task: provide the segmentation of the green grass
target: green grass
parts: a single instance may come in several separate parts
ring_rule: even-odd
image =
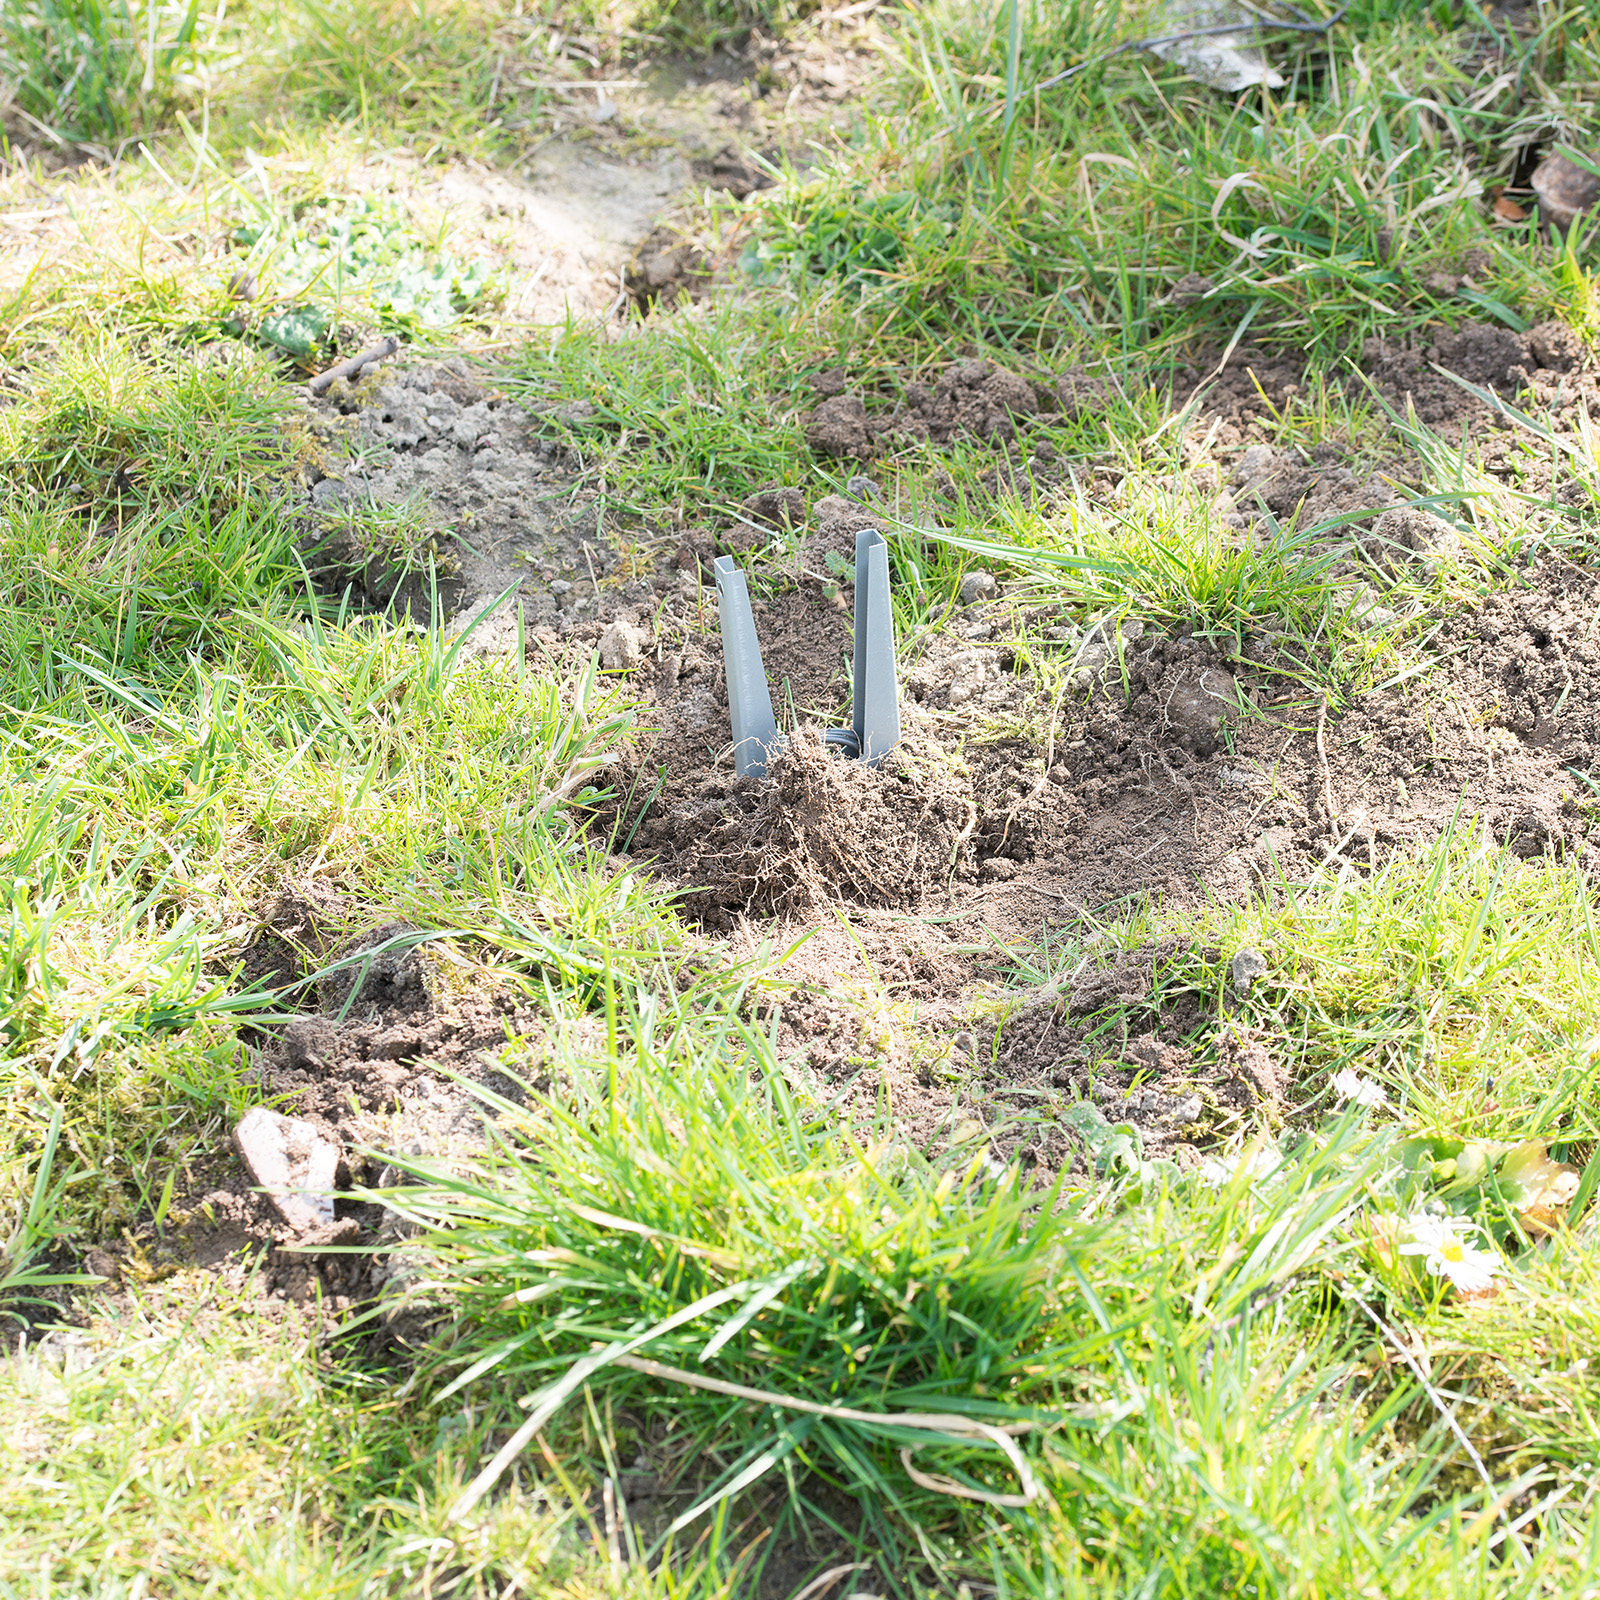
[[[1600,1562],[1594,1486],[1596,944],[1591,889],[1573,863],[1508,859],[1464,811],[1446,839],[1180,920],[1151,907],[1007,952],[987,1006],[1002,1015],[1029,985],[1168,933],[1179,940],[1150,1000],[1095,1020],[1138,1030],[1179,990],[1205,1001],[1190,1047],[1205,1062],[1246,1025],[1297,1087],[1281,1127],[1248,1129],[1201,1175],[1134,1158],[1042,1195],[968,1145],[909,1149],[891,1118],[853,1127],[774,1057],[768,971],[714,960],[648,878],[617,869],[570,812],[639,715],[607,681],[459,657],[441,630],[359,615],[305,577],[320,560],[285,488],[312,448],[246,315],[304,302],[351,338],[378,301],[270,276],[270,248],[345,212],[329,149],[520,161],[543,134],[544,81],[676,44],[793,24],[804,7],[254,6],[223,18],[157,10],[157,67],[146,87],[149,13],[10,4],[0,41],[21,111],[84,148],[143,138],[153,155],[74,180],[124,218],[126,235],[23,283],[0,313],[11,382],[0,418],[0,1298],[31,1317],[111,1239],[142,1267],[113,1309],[83,1295],[84,1327],[0,1365],[0,1594],[733,1596],[801,1533],[820,1562],[868,1561],[896,1595],[1568,1595],[1592,1592]],[[1235,104],[1117,43],[1140,34],[1148,9],[1083,1],[893,11],[872,95],[778,187],[690,219],[728,250],[733,290],[712,304],[605,333],[575,325],[500,354],[511,393],[594,407],[560,433],[626,533],[710,520],[771,480],[837,492],[853,467],[805,453],[810,374],[842,364],[876,410],[955,357],[979,352],[1040,380],[1079,360],[1121,381],[1118,400],[1040,431],[1073,481],[1037,504],[983,490],[989,446],[907,447],[870,464],[891,517],[902,637],[943,626],[971,563],[1076,618],[1123,612],[1233,640],[1269,623],[1304,646],[1299,696],[1338,708],[1401,674],[1428,694],[1430,622],[1510,580],[1526,555],[1587,550],[1595,512],[1541,486],[1550,461],[1593,478],[1594,434],[1526,411],[1516,479],[1381,405],[1350,374],[1364,342],[1473,318],[1598,329],[1592,232],[1557,246],[1490,220],[1480,190],[1509,177],[1527,140],[1570,134],[1600,67],[1593,19],[1571,8],[1485,64],[1491,29],[1471,7],[1359,3],[1327,38],[1275,44],[1289,88]],[[447,1167],[418,1159],[387,1203],[414,1220],[420,1350],[382,1359],[291,1311],[280,1320],[167,1248],[253,1088],[240,1052],[275,997],[240,993],[240,947],[277,891],[310,875],[343,895],[351,927],[402,916],[445,945],[471,982],[516,990],[540,1018],[500,1059],[546,1093],[504,1104],[487,1152]],[[1167,374],[1177,357],[1239,335],[1307,353],[1303,393],[1249,436],[1306,452],[1330,442],[1366,465],[1402,452],[1421,492],[1462,521],[1478,563],[1391,584],[1426,620],[1365,634],[1305,524],[1257,546],[1171,480],[1189,467]],[[1466,1300],[1396,1247],[1427,1207],[1469,1223],[1501,1262],[1498,1298]],[[1533,1146],[1581,1175],[1569,1229],[1541,1232],[1504,1145]],[[229,298],[237,226],[264,227],[268,308]],[[1011,1425],[1028,1478],[988,1434],[882,1420],[906,1410]],[[351,514],[355,548],[415,544],[405,511]],[[1335,1114],[1331,1080],[1350,1068],[1388,1092],[1387,1109]],[[1269,975],[1234,1009],[1219,956],[1261,950]],[[442,263],[446,230],[407,217],[389,242]],[[1429,283],[1471,248],[1488,252],[1465,295]],[[469,341],[494,313],[488,297],[428,339]],[[911,1467],[1003,1500],[967,1500],[912,1477]],[[1213,282],[1191,305],[1166,298],[1186,272]],[[1125,479],[1116,503],[1087,491],[1098,466]],[[664,1493],[635,1493],[639,1454]]]
[[[156,119],[175,100],[180,72],[192,65],[199,43],[200,4],[131,4],[129,0],[9,0],[0,10],[0,71],[13,89],[16,107],[30,128],[57,149],[77,144],[107,150]]]
[[[536,1428],[582,1481],[606,1481],[637,1449],[680,1493],[629,1541],[643,1555],[690,1542],[716,1550],[745,1522],[722,1497],[767,1492],[756,1527],[833,1485],[864,1508],[862,1536],[893,1591],[981,1580],[1007,1593],[1325,1593],[1540,1593],[1585,1569],[1586,1523],[1564,1526],[1505,1584],[1488,1541],[1499,1527],[1428,1389],[1385,1358],[1380,1325],[1432,1315],[1442,1340],[1471,1337],[1425,1278],[1374,1242],[1427,1196],[1430,1181],[1392,1140],[1348,1117],[1314,1137],[1287,1140],[1288,1161],[1266,1179],[1235,1178],[1212,1197],[1196,1180],[1147,1173],[1073,1197],[1031,1195],[969,1154],[927,1166],[885,1137],[858,1144],[783,1089],[769,1066],[764,1089],[683,1050],[684,1025],[618,1008],[610,1063],[561,1062],[569,1093],[521,1118],[508,1106],[503,1141],[474,1172],[431,1173],[395,1203],[436,1230],[418,1246],[462,1313],[439,1353],[440,1399],[522,1395],[527,1419],[458,1508],[465,1513],[494,1476],[514,1471]],[[1034,1506],[980,1514],[946,1495],[908,1486],[893,1464],[902,1446],[919,1445],[928,1470],[987,1494],[1016,1495],[1019,1481],[990,1446],[893,1425],[891,1414],[932,1412],[1025,1426],[1017,1440],[1045,1489]],[[1553,1460],[1516,1440],[1499,1469],[1518,1495],[1587,1492],[1578,1459]],[[1502,1392],[1507,1354],[1478,1346],[1455,1381],[1475,1427],[1515,1439],[1517,1424],[1475,1395]],[[1517,1268],[1519,1294],[1559,1277],[1552,1254]],[[843,1404],[879,1420],[817,1418],[800,1407]],[[666,1382],[627,1362],[634,1352],[685,1377]],[[737,1386],[732,1399],[692,1387],[695,1375]],[[762,1040],[744,1032],[741,1055],[763,1064]],[[761,1540],[742,1554],[758,1571]],[[1582,1368],[1555,1384],[1583,1386]]]
[[[31,1351],[0,1369],[0,1426],[7,1440],[7,1495],[0,1521],[0,1593],[13,1597],[132,1594],[357,1597],[409,1592],[467,1596],[485,1592],[562,1593],[580,1600],[614,1593],[577,1517],[539,1492],[507,1496],[461,1523],[445,1516],[480,1440],[476,1431],[439,1418],[416,1423],[383,1384],[344,1379],[318,1355],[315,1329],[296,1316],[277,1326],[263,1321],[247,1295],[226,1293],[198,1274],[141,1289],[129,1315],[99,1320],[64,1344]],[[645,1582],[635,1592],[670,1594]]]
[[[287,104],[295,119],[353,124],[368,132],[401,130],[431,138],[433,150],[516,151],[538,125],[552,83],[581,76],[584,66],[634,57],[646,48],[706,51],[745,39],[754,28],[777,32],[818,8],[807,0],[583,0],[509,4],[499,0],[250,0],[241,7],[203,7],[199,0],[6,0],[0,8],[0,64],[27,134],[57,151],[84,150],[108,158],[139,138],[172,133],[173,117],[185,115],[247,127],[254,117],[275,120]]]

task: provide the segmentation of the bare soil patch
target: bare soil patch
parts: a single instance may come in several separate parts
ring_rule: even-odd
[[[1288,691],[1306,663],[1283,635],[1250,636],[1242,646],[1139,627],[1116,642],[1126,680],[1108,668],[1053,708],[1006,639],[1024,619],[1004,596],[964,627],[998,636],[973,643],[940,634],[904,664],[904,746],[876,773],[825,754],[813,728],[798,733],[768,780],[739,782],[719,756],[730,736],[711,628],[673,658],[699,652],[698,687],[658,687],[652,710],[660,732],[596,823],[683,895],[684,910],[744,954],[808,939],[778,975],[794,986],[775,1006],[780,1049],[858,1116],[891,1111],[905,1133],[937,1148],[974,1120],[998,1150],[1025,1149],[1042,1174],[1093,1158],[1064,1109],[1083,1099],[1138,1129],[1147,1156],[1214,1141],[1255,1115],[1280,1116],[1293,1089],[1244,1034],[1219,1038],[1214,1007],[1161,1003],[1128,1039],[1129,1015],[1150,988],[1083,974],[1069,996],[1042,994],[988,1036],[968,1019],[1001,958],[996,944],[1095,921],[1149,900],[1173,909],[1279,891],[1324,867],[1361,875],[1401,848],[1429,843],[1465,816],[1522,856],[1552,852],[1591,865],[1594,810],[1574,772],[1600,759],[1600,649],[1593,636],[1600,586],[1589,571],[1552,559],[1516,588],[1446,622],[1436,640],[1450,674],[1370,695],[1340,713]],[[838,611],[804,583],[784,597],[788,614],[810,607],[815,632],[793,625],[769,645],[772,678],[798,668],[780,641],[827,636]],[[843,691],[843,635],[831,687]]]
[[[1029,994],[1005,1018],[961,1038],[971,1059],[973,1108],[1001,1127],[1004,1146],[1045,1178],[1063,1170],[1089,1175],[1102,1159],[1113,1128],[1128,1133],[1139,1156],[1190,1166],[1198,1160],[1198,1149],[1250,1128],[1256,1121],[1281,1122],[1289,1085],[1264,1044],[1238,1023],[1215,1028],[1215,995],[1170,979],[1169,968],[1181,951],[1175,939],[1120,954],[1107,967],[1082,969]],[[1218,965],[1219,951],[1181,952],[1209,968]]]
[[[942,445],[962,439],[991,443],[1000,459],[985,481],[990,491],[1028,497],[1065,479],[1049,431],[1101,412],[1120,397],[1152,386],[1169,393],[1174,407],[1197,403],[1188,438],[1220,460],[1264,442],[1267,433],[1307,392],[1305,357],[1294,349],[1247,342],[1232,350],[1204,346],[1178,362],[1123,381],[1075,367],[1054,375],[1010,372],[987,360],[964,360],[907,381],[896,396],[852,386],[843,368],[828,369],[811,379],[821,398],[803,420],[808,446],[821,458],[865,461],[929,443]],[[1481,322],[1417,339],[1366,342],[1359,371],[1346,385],[1356,400],[1376,399],[1397,417],[1415,416],[1448,443],[1459,443],[1469,427],[1477,444],[1485,433],[1511,438],[1504,416],[1455,378],[1514,404],[1520,396],[1576,431],[1578,409],[1600,400],[1600,374],[1587,361],[1578,337],[1563,322],[1545,322],[1522,334]],[[1326,442],[1295,461],[1299,476],[1281,475],[1270,508],[1281,517],[1301,507],[1301,523],[1355,508],[1361,495],[1380,508],[1397,498],[1386,480],[1410,478],[1409,448],[1397,433],[1388,456],[1356,475],[1336,445]]]
[[[599,521],[594,493],[578,487],[567,452],[539,430],[527,410],[485,384],[461,360],[387,368],[354,384],[338,379],[323,398],[307,402],[307,427],[316,448],[306,509],[307,547],[314,573],[337,592],[353,581],[367,606],[427,618],[435,596],[459,629],[475,624],[465,653],[504,652],[515,644],[515,615],[509,604],[485,620],[485,608],[514,587],[527,634],[557,640],[601,615],[599,584],[615,579],[604,605],[647,603],[654,590],[648,578],[628,578],[621,553]],[[371,508],[411,521],[393,538],[373,533]]]
[[[273,1108],[309,1126],[339,1149],[337,1188],[377,1187],[396,1179],[384,1156],[452,1158],[482,1149],[483,1109],[465,1084],[477,1081],[514,1096],[518,1087],[498,1070],[497,1053],[512,1038],[537,1037],[541,1026],[529,1007],[406,937],[415,930],[391,921],[348,936],[355,910],[322,885],[287,886],[264,910],[258,931],[245,952],[241,980],[246,987],[279,990],[285,1004],[304,1008],[288,1025],[247,1035],[244,1077]],[[381,1205],[338,1198],[332,1225],[309,1233],[288,1225],[230,1147],[189,1172],[187,1185],[175,1191],[168,1228],[143,1230],[95,1247],[86,1265],[108,1280],[108,1293],[189,1267],[204,1267],[235,1293],[253,1297],[272,1315],[291,1305],[323,1318],[329,1327],[346,1311],[377,1296],[393,1273],[388,1256],[369,1253],[400,1238],[397,1221]],[[415,1319],[376,1324],[368,1343],[373,1354],[409,1337]],[[323,976],[324,969],[352,957],[356,963]]]

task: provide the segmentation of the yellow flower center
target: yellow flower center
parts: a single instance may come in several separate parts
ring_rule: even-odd
[[[1444,1245],[1440,1253],[1443,1259],[1449,1262],[1457,1264],[1462,1263],[1465,1259],[1465,1247],[1458,1237],[1451,1240]]]

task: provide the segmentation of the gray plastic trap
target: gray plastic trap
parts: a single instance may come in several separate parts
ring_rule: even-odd
[[[766,677],[754,626],[746,579],[732,557],[722,556],[714,562],[726,681],[737,771],[739,776],[764,776],[772,756],[780,746]]]
[[[824,743],[875,768],[899,742],[900,724],[894,654],[887,543],[876,529],[857,533],[852,716],[851,728],[827,730]],[[723,556],[714,563],[736,769],[739,776],[766,776],[771,757],[787,742],[777,730],[744,574],[731,556]]]

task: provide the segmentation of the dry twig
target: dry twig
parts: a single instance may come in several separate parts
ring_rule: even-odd
[[[310,379],[307,384],[307,390],[313,396],[321,396],[338,378],[353,378],[362,374],[365,368],[395,354],[400,349],[400,342],[395,336],[388,336],[380,343],[341,362]]]
[[[822,1404],[696,1374],[633,1355],[617,1355],[612,1363],[647,1375],[715,1393],[823,1417],[878,1426],[904,1427],[965,1441],[987,1441],[1001,1450],[1016,1471],[1023,1493],[1010,1496],[973,1489],[949,1479],[923,1474],[910,1466],[911,1446],[901,1450],[902,1465],[914,1482],[935,1492],[1004,1507],[1021,1507],[1031,1504],[1040,1494],[1038,1483],[1012,1436],[1031,1430],[1037,1425],[1030,1421],[998,1426],[951,1414],[923,1413],[875,1413]]]

